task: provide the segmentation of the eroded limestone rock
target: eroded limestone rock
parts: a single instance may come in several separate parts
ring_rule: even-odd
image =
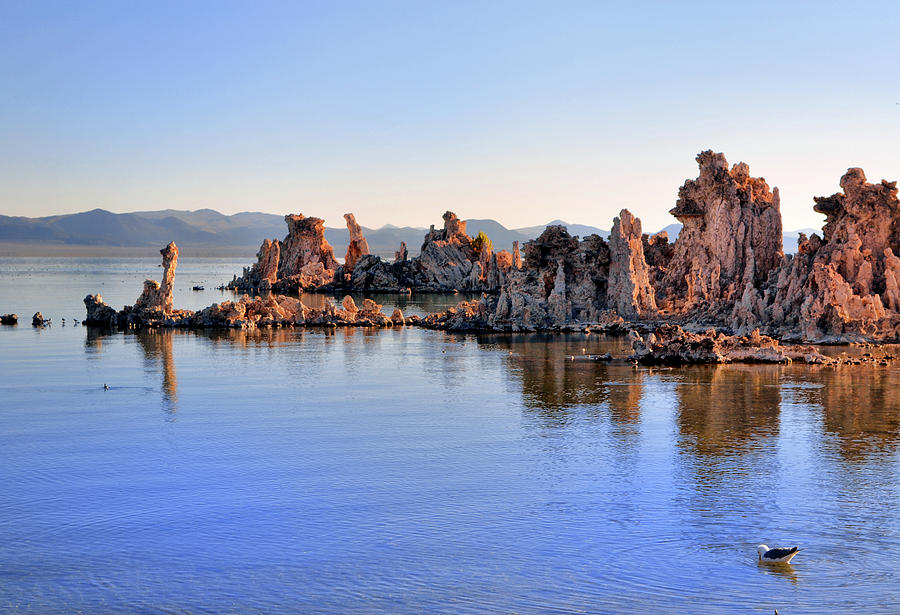
[[[324,237],[324,220],[313,217],[306,217],[301,214],[290,214],[284,217],[288,227],[288,234],[282,241],[265,239],[257,255],[257,263],[243,271],[241,277],[235,277],[227,286],[231,289],[246,291],[278,289],[284,291],[313,290],[331,283],[339,266],[334,258],[333,249]],[[361,250],[362,244],[357,242],[357,248]]]
[[[614,220],[609,239],[610,262],[608,278],[607,303],[610,308],[614,309],[624,318],[645,318],[655,315],[657,308],[655,300],[655,293],[650,281],[650,270],[644,256],[643,244],[640,220],[634,217],[626,208]]]
[[[601,312],[607,308],[606,293],[610,253],[605,241],[597,235],[592,235],[581,241],[569,234],[564,226],[548,226],[538,238],[524,245],[525,258],[521,269],[515,268],[515,254],[512,255],[513,264],[508,270],[498,296],[488,296],[481,300],[484,318],[490,329],[527,330],[557,328],[576,322],[596,322]]]
[[[698,179],[686,181],[679,191],[679,199],[671,212],[684,226],[674,244],[672,255],[660,285],[656,288],[659,307],[675,314],[703,311],[715,314],[723,310],[730,311],[748,285],[755,288],[765,282],[771,272],[781,265],[783,259],[780,202],[777,188],[771,191],[764,179],[751,177],[746,163],[735,164],[730,170],[724,155],[707,150],[696,156],[701,170]]]
[[[163,277],[161,282],[149,279],[145,281],[143,291],[134,304],[134,310],[152,312],[156,311],[169,315],[173,309],[173,285],[178,256],[178,248],[174,242],[170,242],[167,246],[160,251],[162,257]]]
[[[373,255],[364,256],[355,264],[350,279],[350,287],[356,292],[386,291],[391,292],[404,292],[408,289],[417,292],[454,292],[458,291],[493,292],[502,284],[511,265],[511,258],[505,250],[495,254],[490,249],[476,253],[472,246],[472,240],[466,233],[466,223],[458,219],[454,213],[448,211],[443,215],[444,227],[438,230],[433,227],[425,236],[419,257],[409,258],[404,243],[391,264]]]
[[[86,296],[83,301],[86,309],[86,317],[83,324],[115,328],[118,324],[118,314],[115,309],[106,304],[103,300],[100,294]]]
[[[361,226],[356,221],[353,213],[348,213],[344,215],[350,237],[345,259],[343,270],[345,274],[351,273],[356,263],[360,257],[369,254],[369,247],[367,241],[363,235]]]
[[[334,270],[338,266],[333,254],[333,249],[324,237],[324,220],[314,217],[306,217],[301,214],[289,214],[284,217],[288,225],[288,234],[282,242],[281,259],[278,274],[280,279],[290,278],[301,273],[305,266],[315,263],[321,263],[324,270]]]
[[[762,305],[754,315],[772,334],[820,342],[877,340],[884,341],[900,340],[900,294],[897,289],[900,275],[900,207],[896,182],[868,183],[862,169],[852,167],[839,181],[843,192],[827,197],[816,197],[814,209],[827,217],[822,238],[815,234],[808,238],[801,234],[797,254],[783,265],[772,283],[757,293]]]
[[[426,235],[419,255],[416,260],[418,270],[422,276],[424,285],[439,290],[447,291],[462,290],[474,290],[472,281],[466,282],[472,273],[473,265],[478,258],[471,244],[471,239],[466,233],[466,222],[458,219],[453,212],[447,211],[443,216],[444,228],[440,230],[432,230]]]
[[[395,261],[397,263],[406,261],[408,258],[408,253],[407,246],[405,242],[401,241],[399,250],[395,252]]]

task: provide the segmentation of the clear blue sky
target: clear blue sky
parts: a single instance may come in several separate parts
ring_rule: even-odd
[[[465,217],[494,218],[511,227],[544,223],[555,218],[608,228],[617,211],[628,206],[652,231],[673,221],[668,213],[684,180],[697,174],[694,155],[706,147],[725,152],[731,162],[742,161],[781,190],[786,229],[818,225],[811,197],[837,192],[839,176],[850,166],[863,166],[870,180],[900,179],[900,3],[736,3],[721,1],[705,3],[501,2],[0,2],[0,214],[45,215],[102,207],[114,211],[214,208],[227,213],[247,210],[318,215],[337,227],[344,212],[352,210],[363,225],[438,223],[445,208]]]

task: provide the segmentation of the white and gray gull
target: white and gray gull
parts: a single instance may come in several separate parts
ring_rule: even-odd
[[[757,547],[759,561],[767,563],[789,563],[792,558],[799,552],[799,548],[795,546],[791,548],[774,548],[770,549],[767,545],[762,544]]]

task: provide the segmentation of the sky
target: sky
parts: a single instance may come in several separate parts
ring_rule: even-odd
[[[542,224],[554,219],[606,228],[623,207],[640,217],[647,232],[676,221],[668,213],[684,180],[698,176],[695,155],[706,148],[724,152],[731,163],[742,161],[780,191],[785,230],[820,226],[822,217],[812,211],[813,196],[833,194],[846,168],[860,165],[871,181],[900,179],[900,3],[752,2],[418,2],[261,2],[27,2],[0,0],[0,214],[42,216],[101,208],[117,212],[172,208],[305,213],[339,227],[344,212],[353,212],[363,226],[438,224],[448,208],[463,218],[494,218],[510,228]]]

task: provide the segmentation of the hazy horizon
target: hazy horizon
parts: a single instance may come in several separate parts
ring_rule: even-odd
[[[34,3],[7,5],[0,29],[0,76],[7,87],[0,99],[0,214],[36,217],[102,208],[114,212],[164,209],[281,212],[292,211],[338,221],[346,210],[382,224],[428,227],[448,208],[463,218],[494,218],[509,228],[535,226],[556,218],[607,229],[621,208],[628,208],[651,230],[676,222],[668,213],[684,180],[698,176],[694,155],[706,148],[724,152],[731,164],[741,161],[781,191],[784,229],[820,227],[822,217],[812,211],[813,197],[837,193],[839,177],[850,167],[861,166],[871,181],[900,179],[900,152],[894,143],[900,117],[895,81],[900,45],[895,30],[900,6],[869,2],[849,12],[844,4],[638,4],[503,2],[443,5],[404,3],[205,4],[158,3],[150,5]]]

